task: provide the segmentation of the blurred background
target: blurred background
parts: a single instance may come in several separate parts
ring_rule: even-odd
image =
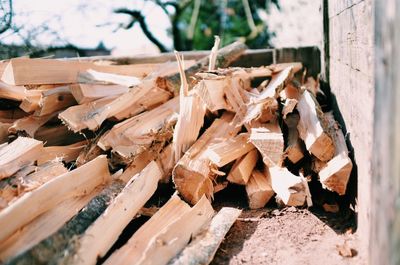
[[[214,42],[214,35],[220,35],[223,46],[239,39],[243,39],[250,48],[292,47],[320,45],[322,38],[322,13],[320,0],[174,0],[88,0],[0,0],[0,59],[20,56],[41,57],[77,57],[101,55],[130,56],[140,54],[148,54],[178,50],[209,50]]]

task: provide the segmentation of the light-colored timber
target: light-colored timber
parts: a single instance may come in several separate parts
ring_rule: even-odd
[[[236,160],[231,169],[231,170],[228,175],[227,180],[233,183],[235,183],[241,185],[246,185],[256,164],[259,157],[258,152],[255,148],[240,158]]]
[[[271,185],[271,177],[268,171],[264,169],[264,172],[260,172],[259,170],[255,169],[251,174],[250,178],[246,186],[246,190],[250,209],[258,209],[264,207],[268,202],[274,195],[275,193]]]

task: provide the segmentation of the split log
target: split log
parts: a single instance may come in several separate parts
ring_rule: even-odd
[[[73,144],[83,140],[92,138],[92,135],[90,133],[82,134],[75,133],[69,130],[68,127],[62,124],[55,125],[45,125],[40,127],[34,134],[34,138],[43,142],[45,146],[63,146]]]
[[[160,106],[150,111],[137,115],[114,126],[109,132],[105,134],[99,139],[98,145],[102,150],[107,150],[111,148],[113,153],[118,155],[126,159],[128,159],[137,155],[151,147],[158,147],[156,146],[152,146],[155,141],[160,143],[168,141],[172,136],[172,126],[175,122],[177,114],[176,114],[179,109],[178,98],[174,98]]]
[[[9,135],[8,131],[9,129],[12,125],[12,123],[6,123],[0,122],[0,144],[6,143],[8,140],[8,135]]]
[[[336,192],[340,195],[344,195],[346,191],[347,184],[352,170],[353,165],[351,160],[348,155],[348,151],[345,139],[342,131],[335,120],[332,113],[325,113],[325,117],[328,122],[335,148],[335,156],[331,160],[327,162],[325,167],[322,168],[319,172],[319,177],[323,187],[329,190]]]
[[[110,177],[108,169],[107,160],[105,156],[100,156],[83,166],[72,171],[55,178],[32,192],[27,193],[15,202],[9,207],[0,212],[0,225],[2,229],[0,232],[0,242],[8,237],[24,225],[28,223],[36,217],[57,205],[59,203],[71,197],[78,196],[89,192],[99,185],[105,182]]]
[[[118,66],[114,65],[100,65],[88,62],[68,61],[48,59],[13,58],[8,63],[2,75],[1,80],[6,83],[12,85],[25,85],[58,84],[77,83],[78,79],[78,72],[90,69],[107,73],[143,77],[144,69],[147,74],[154,70],[156,66],[152,65],[148,67],[141,65]]]
[[[38,117],[33,115],[22,118],[15,121],[12,126],[8,129],[9,134],[13,134],[24,133],[33,138],[37,130],[45,124],[51,119],[57,115],[57,113],[53,113],[48,115]]]
[[[129,87],[120,85],[112,85],[92,84],[74,84],[70,86],[71,92],[76,101],[81,104],[93,101],[101,98],[120,95],[129,91]]]
[[[87,143],[87,141],[82,141],[70,145],[64,146],[54,146],[44,147],[44,149],[42,155],[38,158],[37,162],[39,166],[40,165],[52,160],[58,160],[63,161],[67,163],[71,162],[77,159],[77,158],[81,152],[85,147]]]
[[[49,237],[60,229],[84,207],[89,203],[89,201],[99,194],[104,187],[100,186],[88,194],[78,197],[71,198],[61,203],[55,207],[44,213],[16,232],[6,240],[0,243],[0,261],[5,263],[7,262],[13,264],[12,259],[27,251],[39,243],[43,240]],[[47,251],[49,249],[43,244],[46,248]],[[121,188],[122,190],[122,184],[120,184]],[[40,247],[35,248],[39,249]]]
[[[16,109],[4,110],[0,110],[0,119],[13,120],[19,119],[24,117],[28,116],[28,114],[20,109],[18,108]]]
[[[218,50],[218,55],[217,53],[215,67],[218,68],[223,68],[228,66],[242,55],[247,48],[246,45],[241,42],[237,41]],[[175,95],[179,95],[180,83],[180,77],[179,73],[157,78],[157,83],[159,87],[169,91]],[[198,72],[205,69],[209,64],[209,60],[208,56],[198,61],[196,64],[195,64],[188,68],[185,72],[186,78],[189,79],[193,75]]]
[[[277,166],[281,166],[283,162],[284,154],[284,142],[283,135],[279,126],[276,122],[271,124],[263,124],[264,127],[258,128],[251,128],[250,141],[258,150],[261,154],[263,158],[263,162],[269,167]]]
[[[223,207],[212,220],[209,226],[205,229],[200,232],[183,251],[178,254],[172,261],[167,264],[172,265],[188,265],[186,264],[197,265],[210,264],[221,243],[231,227],[234,223],[241,213],[241,210],[227,207]]]
[[[250,209],[256,209],[263,208],[273,196],[275,193],[271,185],[271,176],[267,170],[263,173],[258,170],[253,170],[249,180],[246,186],[246,190],[248,198],[249,204]]]
[[[136,215],[146,202],[153,194],[156,191],[158,182],[162,175],[157,163],[153,161],[146,166],[140,174],[133,176],[118,196],[112,202],[107,208],[105,212],[88,228],[79,240],[78,248],[74,257],[74,264],[95,264],[98,257],[103,257],[111,247],[123,230]]]
[[[78,76],[78,82],[81,83],[93,83],[112,84],[123,85],[121,86],[131,87],[139,85],[141,82],[139,78],[133,76],[121,75],[106,73],[97,71],[90,69],[83,72],[80,72]]]
[[[335,148],[332,140],[328,133],[327,134],[326,126],[323,122],[322,112],[320,109],[318,104],[309,92],[306,89],[302,95],[301,95],[297,106],[300,116],[298,127],[300,137],[305,143],[307,150],[318,158],[322,161],[327,161],[333,158],[335,152]]]
[[[75,161],[75,166],[80,167],[85,164],[89,162],[99,156],[104,154],[104,151],[99,148],[97,144],[99,139],[100,139],[100,136],[90,140],[89,144],[87,144],[77,157]]]
[[[232,123],[233,117],[232,113],[224,113],[221,118],[215,120],[212,124],[191,147],[177,163],[173,171],[173,181],[177,190],[183,197],[187,201],[192,204],[197,203],[204,194],[210,199],[212,198],[214,193],[213,182],[216,183],[215,178],[220,172],[216,170],[216,166],[212,164],[210,160],[206,155],[207,148],[216,143],[222,142],[236,135],[240,130],[240,126],[236,128],[236,124]]]
[[[171,94],[165,90],[157,87],[154,87],[145,95],[141,98],[135,102],[128,104],[125,109],[113,115],[112,119],[115,119],[119,121],[128,118],[132,117],[141,113],[142,112],[150,110],[166,102],[170,99]]]
[[[8,99],[17,101],[21,101],[26,98],[29,93],[26,90],[24,86],[18,86],[10,85],[1,81],[0,82],[0,98]]]
[[[310,206],[312,205],[311,200],[311,196],[309,192],[308,185],[307,181],[304,178],[293,175],[287,168],[271,167],[269,170],[269,174],[271,178],[272,189],[283,202],[286,206],[303,206],[306,202]]]
[[[137,262],[137,264],[150,264],[148,265],[166,264],[188,244],[192,236],[196,236],[202,227],[203,227],[210,221],[214,214],[214,211],[210,203],[204,195],[191,209],[182,215],[172,223],[166,226],[156,235],[150,240],[146,248]],[[163,245],[159,243],[163,241]]]
[[[298,131],[297,128],[298,123],[300,118],[298,114],[289,114],[284,121],[288,127],[287,146],[284,153],[284,156],[288,158],[291,162],[295,164],[301,160],[304,156],[302,149]]]
[[[173,169],[175,165],[174,154],[172,146],[172,144],[170,144],[163,148],[163,149],[157,157],[157,162],[162,170],[163,174],[161,179],[160,182],[166,183],[170,182]]]
[[[178,62],[181,79],[181,84],[179,100],[179,114],[177,122],[174,130],[173,139],[173,149],[176,163],[182,156],[197,139],[201,128],[203,126],[204,118],[206,110],[204,105],[200,98],[197,94],[193,93],[189,94],[188,88],[189,88],[184,71],[183,58],[180,58],[180,55],[175,50],[175,54]]]
[[[258,95],[253,98],[248,105],[245,115],[242,121],[242,124],[249,123],[254,120],[262,119],[263,120],[259,122],[267,122],[264,112],[274,114],[278,107],[276,100],[277,97],[287,81],[293,74],[293,67],[287,67],[272,77],[266,88]],[[268,117],[274,118],[274,116],[269,115]]]
[[[249,133],[243,133],[233,138],[230,138],[222,142],[214,144],[209,146],[205,152],[205,156],[209,158],[211,162],[213,162],[217,167],[222,167],[242,156],[255,148],[253,144],[249,142]]]
[[[233,183],[235,183],[241,185],[246,185],[254,168],[256,165],[259,156],[257,150],[253,149],[245,155],[238,159],[237,159],[228,175],[227,180]]]
[[[6,146],[0,150],[0,179],[9,177],[15,173],[24,166],[32,163],[37,160],[40,156],[43,150],[43,143],[34,139],[30,138],[23,137],[19,137],[10,144]]]
[[[139,85],[129,90],[129,92],[123,94],[110,101],[102,99],[76,106],[72,106],[60,114],[59,117],[70,129],[76,132],[86,129],[94,130],[100,127],[100,126],[106,119],[114,116],[121,112],[126,110],[127,108],[141,99],[155,87],[154,80],[150,79],[151,80],[145,80]]]
[[[39,103],[41,96],[40,94],[35,94],[33,95],[28,95],[24,98],[19,106],[19,108],[27,113],[31,113],[39,109]]]
[[[72,264],[73,258],[69,253],[74,251],[77,247],[78,242],[76,238],[84,233],[91,224],[105,211],[108,206],[124,187],[123,183],[119,181],[113,181],[112,183],[90,200],[88,204],[76,215],[55,232],[28,250],[8,260],[7,264]],[[51,210],[45,214],[49,214]]]
[[[77,103],[71,93],[70,86],[62,86],[46,91],[42,92],[42,94],[38,103],[39,107],[35,112],[35,116],[41,116],[48,115],[53,113],[64,109]]]
[[[161,232],[164,228],[169,226],[190,210],[190,206],[180,199],[177,195],[173,195],[166,204],[161,207],[148,221],[137,230],[124,246],[117,250],[106,260],[104,264],[110,264],[114,265],[130,263],[137,263],[146,249],[152,239]]]
[[[284,104],[282,110],[282,115],[283,119],[286,119],[287,115],[293,112],[295,108],[297,105],[298,101],[295,99],[286,99],[284,102]]]

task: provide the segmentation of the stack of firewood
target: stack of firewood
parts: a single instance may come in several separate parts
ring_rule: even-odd
[[[263,208],[274,196],[287,206],[311,206],[313,202],[309,188],[310,172],[317,173],[323,188],[344,195],[352,166],[343,134],[330,112],[324,113],[315,98],[320,88],[313,78],[305,78],[302,63],[286,63],[253,68],[226,68],[243,53],[246,47],[240,43],[234,43],[219,50],[217,42],[209,57],[196,61],[188,61],[176,54],[177,61],[160,64],[112,65],[106,62],[71,61],[17,58],[2,63],[0,89],[1,107],[0,120],[0,260],[7,264],[48,263],[95,264],[98,259],[107,255],[106,264],[189,264],[206,264],[210,262],[224,236],[240,213],[237,209],[224,208],[215,216],[211,203],[214,195],[228,185],[244,185],[250,208]],[[166,204],[151,213],[152,217],[133,234],[126,244],[111,253],[109,251],[130,221],[146,211],[143,207],[155,192],[160,182],[173,184],[177,192]]]

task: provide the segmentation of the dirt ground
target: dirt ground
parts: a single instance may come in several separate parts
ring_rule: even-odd
[[[274,205],[258,210],[249,210],[240,193],[234,201],[223,194],[217,197],[214,206],[217,210],[224,206],[229,206],[243,209],[242,214],[229,231],[216,254],[211,264],[216,265],[227,264],[231,265],[242,264],[283,264],[287,265],[294,264],[322,264],[326,265],[343,264],[366,264],[365,260],[360,252],[356,234],[353,233],[355,229],[355,221],[354,216],[345,215],[341,213],[337,214],[329,214],[317,209],[300,209],[293,207],[279,209]],[[338,251],[346,252],[354,257],[342,257]]]

